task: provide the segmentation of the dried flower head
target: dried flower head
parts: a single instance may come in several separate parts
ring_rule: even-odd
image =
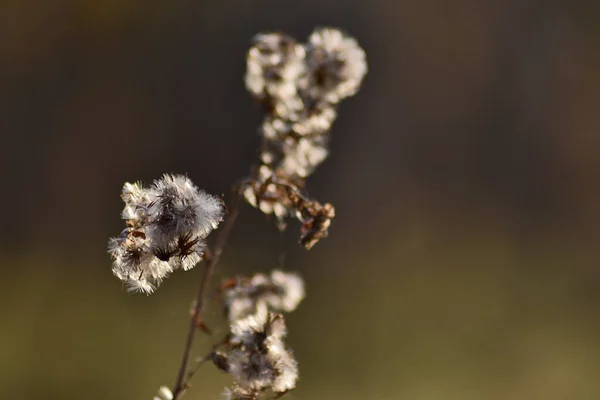
[[[290,351],[286,349],[283,339],[287,332],[283,315],[267,312],[265,307],[257,313],[235,321],[231,325],[231,335],[228,345],[230,349],[226,354],[220,354],[214,359],[219,359],[219,365],[225,364],[225,370],[233,377],[234,386],[224,393],[232,399],[258,399],[260,395],[266,391],[270,390],[276,393],[284,393],[294,388],[298,377],[298,370],[297,363]]]
[[[247,62],[247,70],[245,80],[247,89],[257,98],[270,105],[274,114],[284,118],[292,118],[295,113],[303,108],[295,83],[305,74],[304,70],[305,66],[304,60],[305,56],[304,48],[291,37],[276,33],[268,33],[255,36],[252,47],[248,53]]]
[[[321,98],[333,104],[337,103],[342,99],[353,95],[358,91],[363,78],[367,72],[366,54],[358,44],[355,39],[336,29],[328,28],[316,29],[311,35],[306,48],[308,70],[310,71],[308,88],[312,93],[312,97]]]
[[[205,244],[204,240],[209,233],[217,227],[223,216],[223,206],[221,200],[206,193],[196,187],[187,177],[179,175],[165,175],[160,179],[155,181],[149,188],[145,188],[139,183],[125,183],[121,197],[125,203],[122,218],[126,220],[127,227],[119,237],[109,239],[109,252],[113,260],[113,273],[128,285],[130,290],[150,293],[173,271],[178,269],[189,270],[201,260]]]
[[[309,199],[304,192],[305,180],[328,156],[328,145],[330,129],[337,116],[337,107],[341,99],[354,95],[358,90],[367,71],[365,52],[352,37],[335,28],[322,28],[314,30],[306,44],[300,44],[290,37],[280,33],[259,34],[255,37],[247,58],[246,86],[252,95],[265,105],[266,114],[260,129],[262,139],[260,164],[240,186],[240,192],[251,205],[260,209],[263,213],[276,215],[280,229],[286,228],[285,218],[295,217],[303,223],[301,241],[308,249],[327,235],[327,230],[335,213],[332,205],[319,203]]]
[[[305,296],[304,283],[301,277],[297,274],[275,270],[268,276],[259,272],[251,277],[236,277],[225,282],[222,288],[222,293],[228,318],[231,322],[262,312],[266,309],[277,312],[293,312]]]

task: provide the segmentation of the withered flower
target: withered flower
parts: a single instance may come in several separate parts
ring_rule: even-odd
[[[217,365],[232,376],[234,385],[223,393],[224,398],[237,399],[258,399],[260,395],[269,390],[279,394],[287,392],[295,387],[298,376],[298,370],[297,363],[290,351],[286,349],[283,339],[287,332],[283,315],[270,313],[265,308],[257,313],[235,321],[230,325],[231,335],[228,345],[229,349],[226,353],[218,353],[212,360],[219,360]]]
[[[304,298],[305,292],[303,279],[297,274],[275,270],[269,275],[258,273],[249,278],[240,276],[225,282],[221,290],[228,319],[232,322],[260,312],[264,308],[276,312],[292,312]]]
[[[247,58],[246,86],[250,93],[265,106],[266,115],[260,128],[262,138],[260,164],[239,187],[240,194],[252,205],[266,214],[275,214],[280,229],[285,229],[287,217],[294,217],[302,222],[301,243],[308,249],[325,236],[336,211],[331,204],[323,204],[308,198],[305,192],[305,180],[328,157],[328,146],[330,129],[337,116],[337,106],[342,99],[353,95],[357,92],[368,69],[364,51],[353,38],[335,28],[323,28],[314,30],[306,44],[300,44],[290,37],[280,33],[259,34],[255,37]]]
[[[161,179],[157,180],[148,188],[143,188],[140,183],[125,183],[121,198],[126,203],[121,217],[126,220],[127,227],[119,237],[109,239],[109,252],[113,260],[113,273],[128,285],[130,290],[150,293],[173,271],[179,269],[187,270],[193,268],[201,259],[205,244],[204,240],[209,233],[217,227],[223,216],[223,206],[220,199],[207,194],[195,186],[187,177],[179,175],[164,175]]]

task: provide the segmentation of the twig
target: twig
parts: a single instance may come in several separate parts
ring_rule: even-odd
[[[203,357],[199,357],[195,360],[195,364],[188,372],[183,384],[184,387],[188,387],[191,380],[195,374],[204,363],[210,360],[214,360],[214,356],[217,349],[227,343],[229,339],[229,335],[217,343],[213,345],[211,351]]]
[[[222,253],[223,249],[227,242],[230,233],[239,212],[239,193],[236,186],[234,186],[232,203],[230,208],[230,212],[218,234],[214,247],[210,254],[200,280],[196,297],[194,311],[191,318],[181,362],[175,384],[172,392],[173,396],[173,400],[178,400],[181,395],[187,386],[184,382],[187,368],[192,348],[193,341],[198,319],[202,313],[206,293],[209,281]]]

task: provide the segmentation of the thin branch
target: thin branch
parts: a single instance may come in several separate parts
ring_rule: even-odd
[[[213,345],[211,351],[203,357],[199,357],[194,360],[195,364],[188,372],[183,384],[184,387],[188,387],[191,380],[195,374],[204,363],[211,360],[214,360],[214,356],[217,349],[227,343],[229,339],[229,335],[217,343]]]
[[[232,192],[234,192],[229,214],[226,219],[222,227],[218,232],[214,247],[211,252],[201,276],[195,301],[195,307],[191,318],[181,362],[176,381],[173,390],[173,400],[178,400],[181,395],[188,385],[184,384],[187,367],[191,353],[194,336],[197,326],[197,322],[203,310],[208,284],[221,255],[237,216],[239,212],[239,192],[236,190],[237,184]]]

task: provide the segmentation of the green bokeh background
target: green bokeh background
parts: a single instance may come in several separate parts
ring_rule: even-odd
[[[367,52],[370,70],[359,95],[342,103],[332,134],[331,156],[307,182],[311,196],[334,203],[337,213],[330,236],[307,253],[297,244],[298,225],[281,235],[259,212],[244,206],[214,282],[234,274],[282,268],[299,272],[306,278],[308,297],[288,319],[289,341],[301,366],[301,379],[290,399],[529,400],[594,400],[600,398],[600,230],[600,124],[597,110],[600,103],[599,9],[593,2],[509,1],[284,1],[244,0],[159,2],[122,0],[6,0],[0,3],[0,175],[2,179],[0,247],[3,288],[0,292],[0,397],[9,399],[151,399],[160,385],[173,385],[187,327],[188,312],[201,268],[173,274],[153,296],[128,295],[111,273],[106,241],[121,231],[119,191],[124,181],[150,181],[165,172],[185,173],[210,193],[227,193],[233,180],[245,175],[256,158],[261,111],[243,88],[245,53],[253,34],[277,29],[304,40],[315,26],[339,26],[355,36]],[[207,365],[199,372],[186,399],[216,399],[229,378]],[[208,308],[208,321],[217,336],[226,329],[215,301]],[[203,354],[215,339],[199,334],[194,354]]]

